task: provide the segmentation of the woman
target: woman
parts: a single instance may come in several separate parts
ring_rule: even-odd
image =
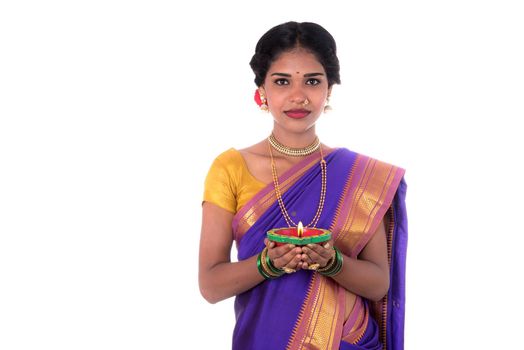
[[[205,299],[212,303],[235,296],[236,324],[233,337],[233,349],[403,349],[405,251],[407,232],[404,199],[406,187],[403,178],[404,170],[342,148],[331,148],[319,142],[315,130],[315,122],[327,108],[332,86],[340,82],[335,40],[318,24],[289,22],[270,29],[259,41],[251,63],[257,87],[256,99],[262,109],[269,111],[274,120],[272,133],[268,139],[242,150],[231,149],[216,157],[206,178],[200,251],[199,274],[200,289]],[[267,231],[274,228],[293,227],[301,220],[306,226],[328,229],[333,233],[332,240],[326,243],[295,246],[290,244],[277,246],[266,238]],[[230,255],[233,239],[238,249],[238,262],[230,262]]]

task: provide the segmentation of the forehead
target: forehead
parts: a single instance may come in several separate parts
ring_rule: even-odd
[[[322,65],[312,53],[302,49],[295,49],[297,50],[287,51],[278,56],[276,60],[270,65],[268,73],[278,72],[295,73],[299,72],[304,73],[316,72],[325,73]]]

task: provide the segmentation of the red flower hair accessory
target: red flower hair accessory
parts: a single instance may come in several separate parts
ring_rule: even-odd
[[[254,99],[258,106],[260,107],[263,103],[261,99],[260,93],[259,89],[256,89],[254,97]]]
[[[267,112],[268,111],[268,107],[266,102],[266,98],[260,93],[260,89],[256,89],[254,97],[254,99],[257,104],[260,108],[262,110]]]

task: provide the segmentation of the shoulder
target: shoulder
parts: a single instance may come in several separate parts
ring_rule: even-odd
[[[232,174],[236,172],[243,167],[243,160],[242,156],[239,151],[234,148],[230,148],[222,152],[217,155],[214,159],[211,166],[211,170],[214,171],[224,172]]]
[[[228,165],[229,164],[238,162],[240,155],[239,151],[234,148],[230,148],[227,150],[222,152],[216,156],[215,161],[220,163],[224,165]]]
[[[243,177],[243,175],[245,172],[245,164],[244,159],[240,151],[234,148],[230,148],[227,150],[222,152],[216,156],[210,168],[208,177],[209,175],[213,178],[222,178],[222,181],[228,181],[232,187],[236,187],[235,184],[239,183]]]

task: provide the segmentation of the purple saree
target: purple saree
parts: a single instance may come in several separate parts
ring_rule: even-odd
[[[406,187],[403,176],[405,170],[344,149],[336,149],[325,157],[328,165],[327,192],[323,213],[316,227],[327,228],[333,231],[336,246],[347,256],[357,257],[375,232],[382,219],[386,219],[391,281],[389,292],[380,302],[373,303],[344,289],[333,280],[315,272],[303,270],[273,280],[265,281],[248,291],[237,296],[235,302],[236,324],[233,336],[233,349],[341,349],[364,350],[378,349],[403,350],[405,264],[407,237],[407,222],[404,202]],[[269,229],[287,226],[276,200],[273,184],[268,185],[250,200],[235,216],[233,222],[233,231],[238,250],[238,259],[243,260],[259,253],[264,247],[264,239]],[[315,214],[320,194],[321,178],[318,154],[306,158],[279,178],[285,204],[294,221],[308,222]]]

